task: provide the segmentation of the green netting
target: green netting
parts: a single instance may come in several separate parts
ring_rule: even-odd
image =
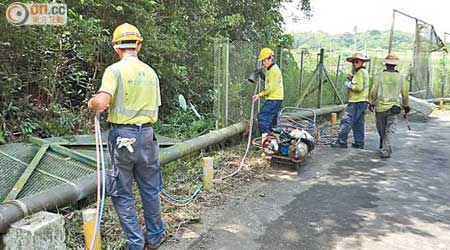
[[[35,155],[38,151],[40,147],[32,144],[14,143],[13,143],[11,144],[0,145],[0,151],[3,153],[27,164],[31,162]]]
[[[80,161],[74,160],[63,155],[48,150],[42,158],[30,177],[19,194],[17,198],[20,198],[32,194],[41,192],[67,182],[72,182],[95,172],[94,168],[88,166]],[[17,144],[0,145],[0,201],[3,201],[27,168],[29,164],[35,156],[39,149],[39,146],[28,144],[17,143]],[[88,152],[94,152],[92,147],[92,149]],[[51,140],[56,142],[56,139]]]
[[[18,195],[18,198],[24,197],[29,195],[38,193],[58,186],[65,183],[65,182],[56,178],[47,175],[37,171],[34,171],[27,183]]]
[[[435,65],[432,61],[432,53],[439,50],[445,46],[437,35],[432,25],[420,23],[416,23],[416,34],[415,51],[414,51],[412,75],[411,91],[416,91],[420,97],[427,98],[438,96],[439,94],[434,91],[433,85],[438,83],[432,80],[433,76],[432,65]]]
[[[16,182],[20,177],[26,167],[26,165],[20,163],[4,155],[0,154],[0,168],[0,201],[3,201],[12,189]]]
[[[34,156],[37,152],[39,147],[33,145],[16,143],[14,144],[0,145],[0,201],[3,201],[27,167],[27,164],[32,160]]]
[[[83,163],[53,152],[47,152],[43,158],[41,159],[40,163],[37,168],[38,170],[42,170],[56,176],[72,181],[95,172],[96,171],[94,168],[90,167]]]
[[[16,198],[21,198],[33,194],[38,193],[68,182],[73,182],[86,176],[95,173],[96,169],[82,162],[52,151],[51,146],[42,157],[26,183]],[[2,202],[18,181],[39,150],[39,146],[31,144],[16,143],[12,144],[0,145],[0,202]],[[72,144],[67,146],[69,149],[83,154],[95,158],[95,143],[93,135],[80,135],[82,136],[59,137],[45,139],[50,143],[55,143]],[[178,141],[166,137],[158,136],[160,143],[167,145],[173,145]],[[106,132],[102,135],[106,143]],[[107,150],[104,146],[105,154],[107,154]],[[109,162],[109,156],[105,159]]]

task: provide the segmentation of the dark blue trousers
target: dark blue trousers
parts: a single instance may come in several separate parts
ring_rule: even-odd
[[[108,170],[107,183],[107,190],[110,195],[119,218],[120,223],[127,240],[126,250],[143,250],[145,246],[145,241],[154,244],[158,242],[164,233],[164,226],[161,218],[160,199],[159,195],[162,188],[162,180],[160,164],[158,156],[159,152],[159,146],[152,127],[112,125],[109,135],[109,140],[108,144],[111,160],[111,165]],[[132,191],[132,183],[134,179],[136,181],[141,197],[141,202],[138,206],[143,208],[146,233],[142,231],[141,226],[138,220],[136,209],[136,201]],[[125,147],[118,148],[117,141],[117,137],[126,138],[135,138],[136,142],[132,146],[135,152],[131,152]]]
[[[275,128],[277,124],[277,120],[279,112],[281,108],[282,102],[282,100],[266,100],[262,107],[261,108],[258,114],[258,119],[259,129],[261,133],[268,133],[272,131],[272,128]]]
[[[348,135],[351,130],[353,130],[354,139],[354,143],[357,144],[363,145],[364,143],[365,118],[365,114],[368,104],[367,102],[358,102],[354,103],[349,103],[346,105],[344,114],[341,120],[341,124],[340,131],[338,137],[338,143],[347,143]]]

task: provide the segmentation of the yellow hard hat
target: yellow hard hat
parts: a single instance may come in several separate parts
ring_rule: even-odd
[[[265,48],[261,49],[259,56],[259,59],[257,60],[261,61],[272,56],[273,56],[274,52],[269,48]]]
[[[143,39],[138,29],[134,26],[128,23],[123,23],[116,28],[113,33],[113,37],[112,42],[114,44],[114,48],[136,48],[138,43],[143,41]],[[126,43],[122,44],[123,41],[136,41],[136,43]]]

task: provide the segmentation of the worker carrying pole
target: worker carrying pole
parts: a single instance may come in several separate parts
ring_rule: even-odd
[[[110,126],[108,141],[108,147],[111,159],[111,165],[107,172],[107,179],[106,183],[107,191],[111,197],[127,241],[125,249],[132,250],[155,249],[165,240],[164,226],[161,217],[160,200],[159,196],[162,188],[162,180],[159,156],[159,147],[152,124],[158,120],[158,109],[161,104],[159,82],[158,76],[153,69],[138,58],[138,54],[141,49],[143,39],[138,29],[131,24],[125,23],[118,26],[113,33],[112,45],[120,60],[120,61],[107,67],[104,73],[99,93],[89,100],[88,107],[96,112],[102,112],[109,106],[108,119]],[[132,178],[136,180],[142,200],[146,230],[146,235],[143,232],[137,216],[135,201],[132,191]]]
[[[259,129],[261,133],[271,133],[272,129],[276,127],[278,115],[281,108],[282,103],[284,95],[283,90],[283,81],[282,74],[280,69],[274,62],[274,52],[269,48],[263,48],[260,52],[258,60],[262,62],[264,69],[258,70],[264,74],[262,74],[265,84],[265,89],[252,97],[254,102],[260,98],[265,98],[265,101],[258,114],[258,119]]]
[[[347,77],[348,81],[344,83],[349,92],[349,98],[348,102],[345,106],[344,114],[341,120],[341,125],[337,140],[330,146],[337,148],[347,148],[347,141],[349,132],[353,129],[354,141],[351,147],[363,149],[364,147],[365,119],[365,114],[368,104],[369,82],[369,75],[363,64],[371,60],[367,56],[359,52],[355,52],[349,57],[345,59],[352,64],[352,74],[348,74]]]
[[[383,72],[379,74],[370,91],[369,99],[370,101],[369,109],[376,112],[376,125],[378,133],[380,137],[379,152],[381,158],[387,158],[391,157],[392,151],[392,140],[396,130],[396,125],[400,112],[404,109],[405,114],[409,113],[410,109],[408,105],[409,101],[408,90],[409,92],[409,84],[404,80],[404,76],[402,76],[396,68],[400,61],[395,53],[389,53],[384,60],[386,68]]]

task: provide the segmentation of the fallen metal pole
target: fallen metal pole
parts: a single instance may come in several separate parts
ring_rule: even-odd
[[[96,174],[91,174],[73,183],[64,184],[34,195],[29,196],[16,200],[8,201],[0,205],[0,234],[5,233],[11,224],[22,219],[26,216],[40,211],[45,210],[64,207],[71,203],[78,201],[87,197],[96,191]],[[247,122],[240,122],[233,125],[217,130],[212,131],[207,134],[164,149],[160,151],[160,160],[162,166],[170,162],[192,153],[223,141],[229,138],[243,133],[247,127]],[[335,112],[343,111],[344,105],[326,107],[314,110],[317,115],[323,115]],[[306,116],[310,116],[314,114],[309,111],[303,111],[299,114]]]
[[[70,203],[75,202],[87,197],[96,191],[96,174],[91,174],[73,183],[61,185],[43,192],[16,200],[8,201],[0,205],[0,233],[5,233],[10,224],[20,220],[26,216],[43,210],[52,209],[65,206]],[[165,149],[160,151],[160,160],[162,166],[170,162],[212,145],[216,144],[229,138],[243,133],[247,127],[247,122],[240,122],[235,124],[209,133]]]
[[[425,100],[429,103],[438,103],[442,100],[445,104],[445,102],[450,102],[450,98],[430,98],[432,99],[427,99]]]
[[[209,133],[184,142],[171,147],[166,148],[165,150],[160,152],[160,161],[162,165],[163,165],[187,155],[202,149],[214,144],[216,144],[226,139],[239,134],[243,133],[247,127],[247,122],[241,122],[221,129],[212,131]]]
[[[344,110],[344,105],[338,105],[334,106],[329,106],[318,109],[315,109],[314,112],[315,112],[317,116],[324,115],[336,112],[340,112]],[[305,116],[312,116],[311,112],[307,111],[302,111],[298,114]]]

